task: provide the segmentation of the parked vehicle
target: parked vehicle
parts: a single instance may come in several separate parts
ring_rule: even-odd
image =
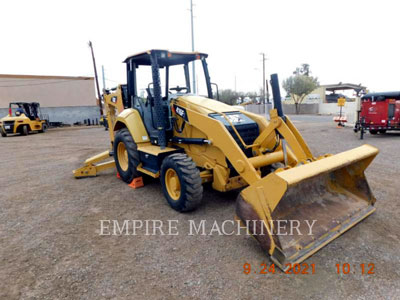
[[[358,120],[355,125],[354,131],[356,132],[360,131],[360,138],[363,139],[364,132],[368,130],[372,134],[384,134],[389,130],[400,130],[400,91],[394,92],[368,93],[361,98],[360,109],[358,113]]]
[[[164,195],[170,206],[177,211],[182,212],[193,210],[199,206],[203,197],[203,184],[209,182],[215,190],[222,192],[244,188],[237,198],[236,209],[237,218],[247,227],[276,265],[285,270],[292,264],[298,264],[375,211],[375,199],[369,187],[364,171],[378,153],[378,148],[366,145],[334,155],[314,156],[296,127],[283,113],[277,73],[271,75],[271,85],[275,109],[270,110],[270,121],[262,116],[238,109],[218,101],[213,96],[207,62],[208,54],[196,52],[170,52],[166,50],[150,50],[128,57],[125,61],[127,68],[127,93],[123,92],[120,84],[115,92],[102,96],[107,106],[107,120],[109,124],[110,145],[107,150],[86,160],[84,166],[74,171],[75,178],[95,176],[102,170],[116,167],[120,179],[134,187],[139,183],[143,184],[141,176],[159,177]],[[275,234],[275,224],[281,220],[296,220],[301,223],[318,219],[314,235],[291,234],[287,236]],[[191,93],[189,63],[201,60],[207,88],[207,98]],[[148,65],[152,70],[152,78],[148,85],[146,101],[137,96],[137,80]],[[185,86],[175,86],[177,77],[169,76],[169,69],[180,69],[185,79]],[[160,76],[160,69],[167,69],[165,79]],[[117,105],[126,108],[116,116]],[[109,181],[110,188],[117,188]]]
[[[337,94],[334,93],[326,95],[326,102],[329,103],[337,103],[339,98],[345,98],[347,102],[349,100],[346,96],[342,94]]]
[[[9,134],[15,134],[28,135],[32,131],[37,131],[42,133],[46,131],[48,127],[48,120],[43,117],[40,110],[40,104],[36,102],[13,102],[9,104],[9,111],[8,115],[0,120],[0,132],[2,137],[5,137]]]

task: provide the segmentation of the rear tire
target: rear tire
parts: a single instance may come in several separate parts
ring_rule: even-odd
[[[3,137],[7,137],[7,134],[1,126],[0,130],[2,138]]]
[[[374,135],[377,134],[378,131],[376,130],[369,130],[370,134]]]
[[[29,126],[25,125],[22,127],[21,134],[21,135],[26,136],[27,136],[29,132],[28,127]]]
[[[40,132],[38,133],[43,133],[47,131],[47,124],[45,123],[42,124],[42,129],[38,131]]]
[[[127,183],[131,183],[134,178],[141,176],[139,172],[137,171],[137,167],[140,163],[139,154],[137,150],[137,146],[127,128],[123,128],[115,134],[114,144],[113,142],[114,157],[116,165],[117,170],[122,180]]]
[[[200,205],[202,198],[203,188],[199,170],[191,158],[185,154],[180,153],[176,153],[165,158],[161,166],[161,170],[160,179],[164,195],[171,207],[179,212],[184,212],[194,210]]]

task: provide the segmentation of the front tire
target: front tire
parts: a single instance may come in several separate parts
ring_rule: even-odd
[[[0,130],[2,138],[3,137],[7,137],[7,134],[1,126]]]
[[[113,146],[115,163],[119,174],[122,180],[127,183],[131,183],[134,178],[141,176],[137,170],[137,166],[140,164],[139,154],[137,150],[137,146],[127,128],[122,128],[115,136]]]
[[[369,130],[370,134],[374,135],[378,133],[378,131],[377,130],[373,130],[371,129]]]
[[[161,170],[160,179],[164,195],[171,207],[179,212],[184,212],[196,209],[201,203],[203,191],[202,182],[199,171],[192,159],[185,154],[180,153],[176,153],[165,158],[161,166]]]
[[[21,134],[21,135],[26,136],[27,136],[29,132],[28,127],[29,126],[25,125],[22,127]]]

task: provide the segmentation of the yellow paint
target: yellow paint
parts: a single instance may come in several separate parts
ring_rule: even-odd
[[[97,176],[97,173],[104,170],[115,167],[115,161],[113,160],[97,164],[99,162],[107,159],[110,158],[110,153],[109,151],[105,151],[101,153],[90,158],[85,161],[85,165],[84,166],[73,171],[74,176],[77,178],[86,177]]]
[[[137,168],[138,171],[143,173],[154,178],[159,178],[160,174],[160,172],[154,173],[148,170],[143,168],[142,165],[142,163],[140,163]]]
[[[129,162],[128,153],[124,143],[123,142],[119,142],[117,146],[117,154],[119,164],[122,170],[125,172],[128,170],[129,166]]]
[[[117,115],[121,113],[124,109],[122,95],[122,86],[118,85],[117,89],[112,93],[109,94],[105,93],[103,95],[104,102],[108,125],[110,138],[111,142],[114,141],[114,130],[110,130],[114,128],[116,121]]]
[[[118,115],[116,119],[116,123],[114,127],[115,130],[118,130],[124,127],[128,128],[128,129],[132,136],[136,144],[144,143],[148,143],[150,140],[141,117],[138,111],[134,109],[125,109]]]
[[[13,121],[14,123],[13,134],[20,132],[22,126],[28,126],[28,131],[39,131],[43,130],[43,127],[46,122],[47,121],[38,119],[34,120],[29,119],[26,115],[22,113],[20,116],[13,116],[7,115],[7,116],[0,119],[0,130],[3,130],[4,122],[9,121]]]
[[[288,191],[296,192],[295,187],[300,187],[305,180],[335,172],[335,181],[328,176],[322,182],[332,194],[350,195],[362,200],[366,198],[356,183],[357,179],[364,178],[364,171],[378,153],[377,148],[367,145],[335,155],[326,155],[316,158],[297,129],[288,116],[284,119],[279,117],[275,109],[270,111],[270,121],[261,116],[244,111],[240,111],[258,124],[260,133],[252,145],[246,145],[225,113],[238,111],[236,108],[214,100],[198,96],[181,96],[171,101],[171,106],[177,105],[185,109],[187,119],[184,119],[171,110],[176,122],[172,136],[186,138],[199,138],[208,140],[211,144],[176,144],[169,142],[168,147],[162,150],[156,145],[151,144],[141,117],[136,109],[124,109],[114,119],[110,118],[112,133],[109,138],[113,141],[114,132],[127,127],[140,151],[156,156],[181,148],[195,163],[201,169],[200,176],[203,182],[211,182],[214,189],[223,192],[247,186],[240,194],[272,233],[273,227],[270,222],[277,207]],[[181,194],[181,187],[176,171],[168,169],[165,176],[166,187],[171,198],[177,200]],[[222,122],[210,117],[210,113],[219,113],[232,126],[244,148],[251,148],[254,157],[247,157]],[[94,162],[101,158],[106,158],[104,154],[90,160],[83,171],[89,174],[96,174],[96,166]],[[262,178],[263,168],[279,162],[282,167]],[[278,251],[284,252],[270,234],[271,245],[267,252],[272,255]],[[309,250],[299,261],[318,250],[322,246],[310,244],[304,247]],[[158,177],[160,173],[154,174],[143,168],[140,163],[138,170],[153,177]],[[330,237],[330,231],[320,235],[321,244],[325,244],[324,238]],[[300,245],[295,244],[297,251],[293,258],[302,251]],[[371,196],[367,205],[372,205],[375,200]],[[123,100],[117,89],[117,99]],[[114,105],[114,116],[119,106]],[[231,172],[230,163],[237,172]],[[111,102],[108,97],[106,103]]]
[[[346,100],[344,97],[340,97],[339,99],[338,97],[337,104],[339,106],[345,106]]]
[[[175,170],[171,168],[166,171],[165,176],[165,183],[168,194],[172,199],[176,201],[179,200],[181,193],[181,187],[179,178]]]
[[[176,148],[167,147],[164,149],[160,149],[160,147],[149,143],[141,143],[143,144],[138,144],[138,151],[144,152],[155,156],[159,155],[160,153],[164,153],[174,151],[176,151]]]

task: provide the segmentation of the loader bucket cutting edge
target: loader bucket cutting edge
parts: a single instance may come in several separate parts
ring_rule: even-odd
[[[247,225],[248,229],[269,254],[274,262],[283,270],[287,269],[287,264],[300,263],[308,257],[375,211],[373,206],[375,200],[364,174],[365,170],[377,154],[379,150],[369,145],[365,145],[336,155],[325,157],[310,163],[279,172],[272,173],[252,184],[241,192],[237,199],[236,214]]]

